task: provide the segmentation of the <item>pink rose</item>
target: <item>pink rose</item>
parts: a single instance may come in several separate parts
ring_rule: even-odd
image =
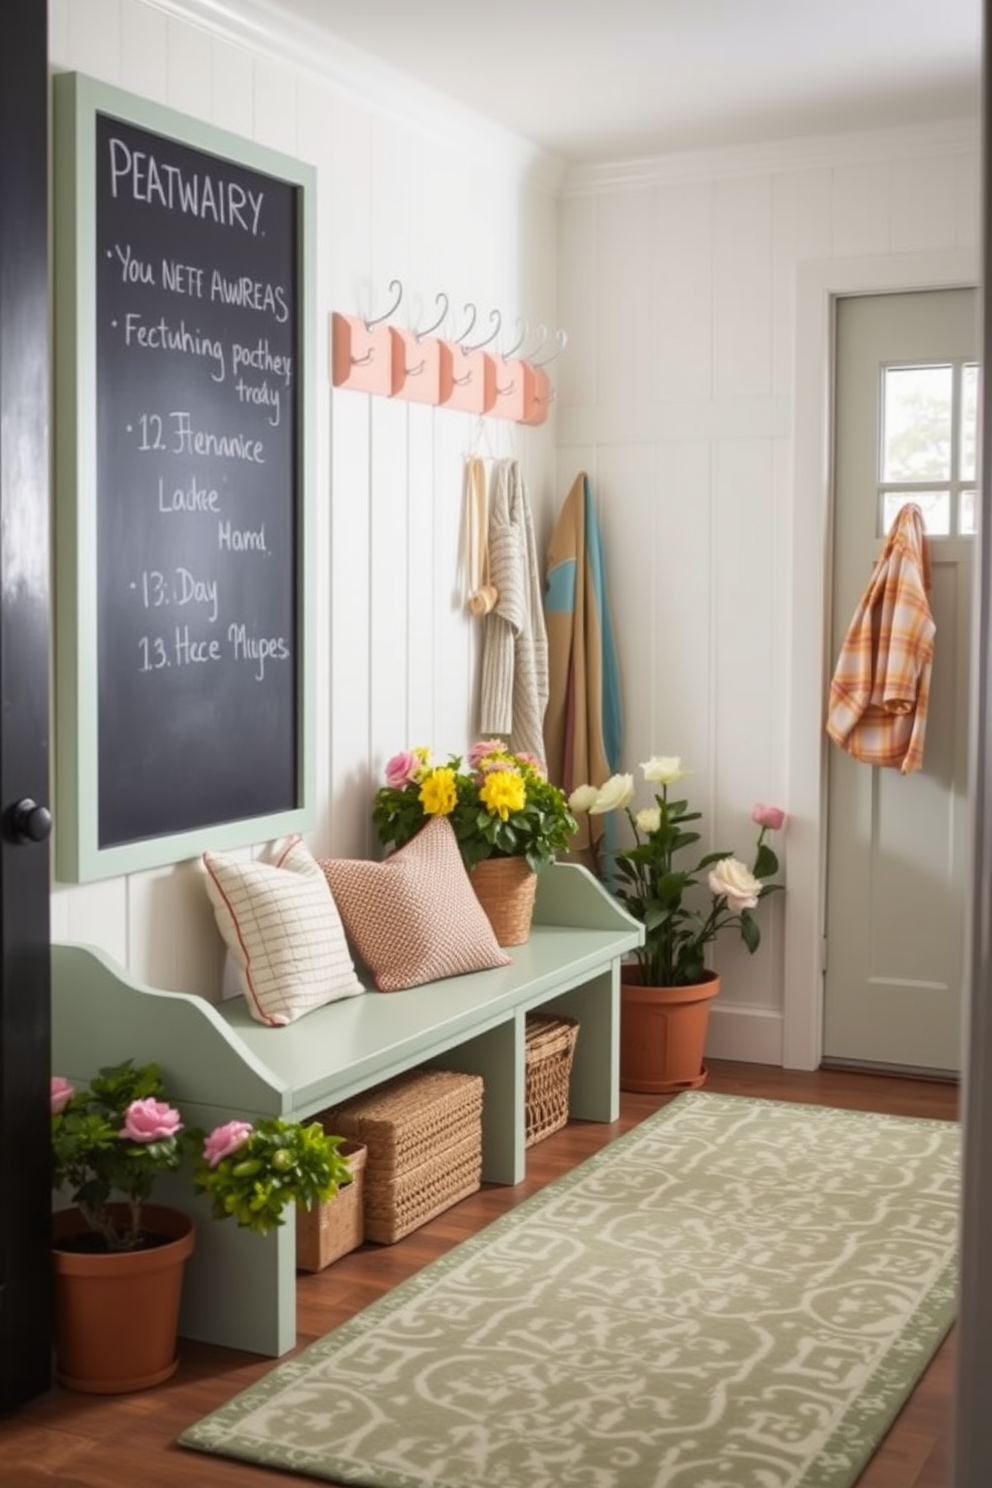
[[[178,1111],[166,1104],[150,1097],[131,1102],[125,1113],[124,1125],[117,1136],[145,1144],[175,1136],[183,1127]]]
[[[234,1120],[216,1128],[205,1138],[203,1155],[210,1168],[216,1168],[223,1159],[236,1151],[246,1143],[253,1131],[252,1123]]]
[[[71,1083],[62,1076],[51,1076],[50,1094],[51,1112],[55,1114],[61,1113],[74,1095],[75,1091]]]
[[[472,745],[467,754],[466,759],[469,769],[476,770],[486,756],[494,753],[503,752],[505,747],[501,740],[482,740]]]
[[[752,822],[763,828],[776,831],[781,829],[786,819],[786,814],[782,809],[757,802],[754,807],[751,816]]]
[[[421,763],[417,755],[410,751],[402,751],[390,759],[385,766],[385,779],[388,787],[394,789],[402,789],[409,784],[415,783],[417,774]]]

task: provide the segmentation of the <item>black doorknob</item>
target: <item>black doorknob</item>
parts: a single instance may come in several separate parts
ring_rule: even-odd
[[[15,842],[22,843],[46,841],[52,831],[52,818],[48,809],[29,798],[24,798],[10,807],[8,813],[8,822],[9,834]]]

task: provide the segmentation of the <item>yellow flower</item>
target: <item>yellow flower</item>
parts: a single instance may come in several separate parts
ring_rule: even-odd
[[[510,813],[522,810],[526,802],[526,786],[522,777],[514,771],[499,769],[489,773],[479,792],[479,797],[492,815],[498,814],[505,822]]]
[[[438,816],[447,816],[453,811],[457,803],[456,773],[452,767],[437,767],[425,777],[419,792],[419,799],[427,815]]]

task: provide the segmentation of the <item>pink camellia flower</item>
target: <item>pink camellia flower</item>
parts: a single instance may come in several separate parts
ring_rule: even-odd
[[[422,762],[413,751],[402,751],[390,758],[385,767],[385,779],[388,787],[392,789],[402,789],[409,784],[415,783]]]
[[[466,755],[466,762],[470,770],[476,770],[487,755],[500,752],[505,752],[505,746],[501,740],[480,740],[471,746]]]
[[[50,1092],[51,1112],[55,1114],[61,1113],[74,1095],[75,1090],[71,1083],[62,1076],[52,1076]]]
[[[149,1097],[131,1102],[125,1113],[124,1125],[117,1135],[122,1138],[145,1144],[175,1136],[183,1127],[178,1111],[166,1104]]]
[[[233,1120],[216,1128],[205,1138],[203,1154],[210,1168],[216,1168],[223,1159],[236,1151],[246,1143],[254,1129],[251,1123],[237,1120]]]
[[[786,814],[781,808],[770,806],[759,802],[754,805],[751,816],[752,821],[760,827],[775,831],[780,830],[785,822]]]

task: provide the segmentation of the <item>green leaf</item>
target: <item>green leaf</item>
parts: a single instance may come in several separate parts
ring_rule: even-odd
[[[748,950],[752,954],[757,950],[760,944],[761,936],[760,928],[757,922],[748,910],[743,910],[740,917],[740,928],[742,938]]]

